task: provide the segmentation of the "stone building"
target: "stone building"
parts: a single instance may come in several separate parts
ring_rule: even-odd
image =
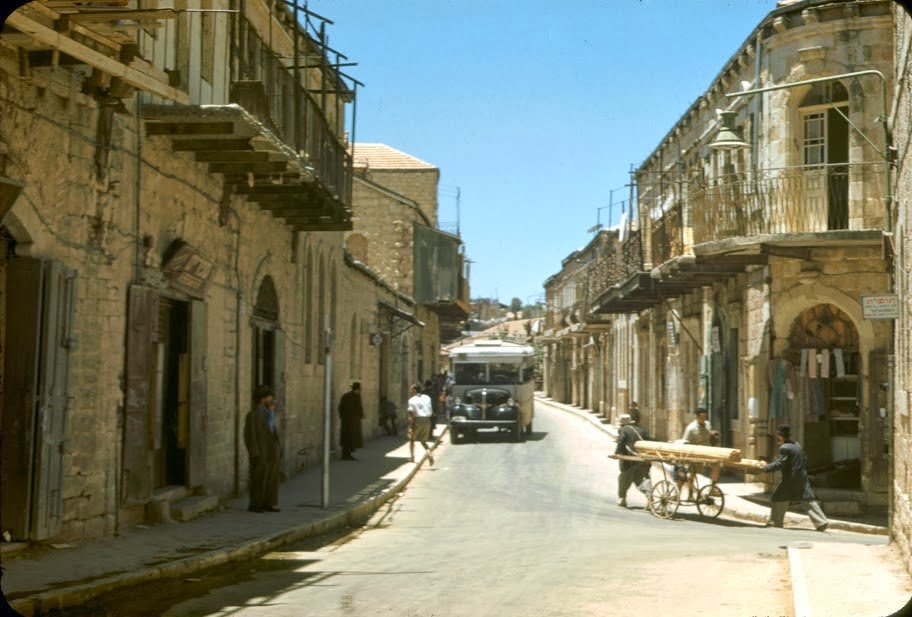
[[[894,289],[899,299],[899,316],[895,323],[895,376],[892,383],[893,405],[885,420],[892,428],[891,439],[885,446],[892,447],[893,463],[891,480],[892,498],[891,535],[901,549],[907,570],[912,571],[912,465],[912,422],[909,417],[912,406],[912,336],[910,332],[912,313],[912,225],[909,214],[909,201],[912,194],[912,166],[909,162],[909,155],[912,144],[912,99],[908,90],[909,81],[912,76],[912,59],[909,52],[912,47],[912,16],[898,3],[894,3],[895,28],[894,47],[895,71],[891,76],[895,85],[890,108],[890,124],[895,152],[896,169],[893,206],[895,229],[891,249],[894,261]]]
[[[204,0],[200,12],[178,2],[156,10],[128,7],[101,15],[78,2],[32,3],[10,16],[0,39],[0,217],[0,314],[3,525],[16,539],[81,538],[111,534],[148,518],[186,518],[217,503],[219,497],[246,491],[248,465],[241,432],[256,384],[271,384],[278,392],[285,472],[289,476],[319,460],[324,393],[326,324],[335,332],[333,404],[353,377],[364,381],[368,420],[375,425],[378,394],[398,387],[416,370],[414,355],[393,367],[383,337],[395,321],[417,322],[413,300],[346,255],[343,232],[351,229],[351,161],[345,136],[344,107],[353,101],[352,91],[333,69],[318,18],[283,3],[249,0],[238,14],[227,0]],[[387,372],[367,370],[385,361]]]
[[[876,74],[844,75],[872,69],[891,76],[893,63],[891,3],[880,1],[814,1],[782,4],[765,17],[634,173],[637,215],[618,254],[641,255],[636,274],[603,277],[597,298],[586,308],[598,319],[612,319],[604,357],[611,370],[594,400],[606,400],[609,413],[637,400],[649,430],[660,439],[677,439],[696,406],[705,406],[725,445],[742,449],[751,458],[773,453],[775,425],[790,424],[797,440],[804,444],[820,485],[855,491],[839,505],[824,497],[825,508],[886,507],[889,458],[883,447],[887,426],[879,411],[886,405],[887,357],[891,337],[889,321],[865,319],[862,297],[889,292],[890,274],[883,232],[889,228],[882,95],[890,95],[892,79],[883,84]],[[772,87],[779,89],[737,96],[725,95]]]
[[[450,342],[458,337],[470,312],[468,280],[466,273],[462,239],[458,235],[439,229],[437,196],[440,170],[435,166],[384,144],[358,143],[354,145],[353,230],[346,233],[346,247],[351,255],[374,270],[397,290],[415,299],[418,304],[417,318],[425,324],[406,347],[414,350],[418,368],[416,379],[423,379],[440,369],[438,360],[440,344]]]

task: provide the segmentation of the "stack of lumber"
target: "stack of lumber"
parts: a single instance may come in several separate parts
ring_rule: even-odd
[[[735,449],[707,446],[649,441],[637,441],[633,446],[639,456],[658,457],[681,460],[697,460],[708,463],[736,463],[741,461],[741,450]]]
[[[742,459],[738,462],[726,463],[726,466],[741,469],[747,471],[759,472],[767,463],[763,461],[750,459]]]

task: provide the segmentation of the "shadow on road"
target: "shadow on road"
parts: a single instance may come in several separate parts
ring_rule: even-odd
[[[490,444],[513,443],[512,432],[508,431],[486,430],[478,430],[474,437],[467,438],[465,443],[486,444]],[[548,433],[544,431],[539,431],[525,435],[525,440],[535,442],[542,441],[547,437]]]

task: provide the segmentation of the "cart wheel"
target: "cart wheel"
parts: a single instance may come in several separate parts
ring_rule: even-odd
[[[700,489],[697,496],[697,508],[701,515],[712,518],[718,517],[724,509],[724,494],[715,483],[705,486]]]
[[[672,482],[664,480],[655,484],[650,495],[650,508],[654,515],[660,518],[670,519],[674,516],[680,504],[680,494],[676,485]]]

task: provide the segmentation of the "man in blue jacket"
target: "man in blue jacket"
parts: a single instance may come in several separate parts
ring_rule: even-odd
[[[799,502],[805,507],[812,522],[818,531],[826,531],[828,522],[814,495],[807,476],[807,458],[800,445],[790,440],[790,427],[783,425],[776,430],[776,439],[779,447],[777,460],[763,467],[762,471],[766,472],[781,471],[781,478],[772,495],[770,524],[776,527],[783,527],[785,514],[791,502]]]

